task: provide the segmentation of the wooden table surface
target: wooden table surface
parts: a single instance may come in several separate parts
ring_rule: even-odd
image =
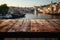
[[[58,38],[6,38],[3,40],[58,40]]]
[[[60,32],[60,19],[29,19],[31,20],[27,19],[0,19],[0,32]]]

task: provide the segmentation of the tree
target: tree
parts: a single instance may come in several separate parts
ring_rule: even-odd
[[[8,8],[7,4],[4,4],[0,6],[0,14],[5,15],[7,14],[9,7]]]

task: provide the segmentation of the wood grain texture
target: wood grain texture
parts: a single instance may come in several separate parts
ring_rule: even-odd
[[[6,38],[3,40],[59,40],[56,38]]]
[[[3,19],[1,20],[0,21],[0,32],[60,32],[60,19],[38,19],[34,20],[34,19],[29,20],[27,19],[4,19],[6,20]]]

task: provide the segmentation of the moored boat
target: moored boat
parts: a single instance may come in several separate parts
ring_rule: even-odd
[[[24,17],[26,15],[22,13],[20,14],[11,14],[12,16],[12,18],[17,18]]]

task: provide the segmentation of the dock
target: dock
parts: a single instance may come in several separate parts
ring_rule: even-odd
[[[60,32],[60,19],[29,19],[31,20],[27,19],[0,19],[0,32]]]

